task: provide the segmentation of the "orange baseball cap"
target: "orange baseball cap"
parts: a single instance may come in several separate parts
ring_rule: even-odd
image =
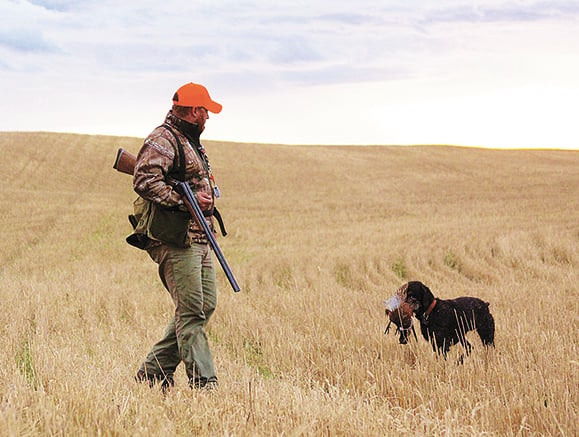
[[[212,100],[207,89],[202,85],[191,82],[180,87],[175,93],[173,97],[173,102],[175,105],[187,107],[195,107],[200,106],[204,107],[209,111],[218,114],[222,109],[222,105]]]

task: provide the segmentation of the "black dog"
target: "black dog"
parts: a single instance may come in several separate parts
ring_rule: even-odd
[[[449,300],[437,299],[426,285],[418,281],[411,281],[401,287],[393,298],[386,302],[386,311],[391,321],[397,325],[400,336],[400,343],[406,343],[408,339],[407,334],[412,327],[412,314],[419,320],[422,336],[432,344],[433,350],[446,356],[451,346],[458,343],[462,344],[468,356],[472,347],[466,338],[466,333],[472,330],[476,330],[484,346],[494,346],[494,338],[495,326],[494,319],[489,310],[489,303],[474,297],[461,297]],[[399,304],[395,307],[391,306],[393,302]]]

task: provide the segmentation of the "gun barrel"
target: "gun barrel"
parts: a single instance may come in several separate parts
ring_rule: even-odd
[[[235,292],[239,292],[240,288],[214,236],[192,191],[188,183],[184,182],[180,182],[176,185],[183,196],[190,213],[202,227],[217,258],[230,284]]]

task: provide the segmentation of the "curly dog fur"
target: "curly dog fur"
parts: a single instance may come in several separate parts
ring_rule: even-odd
[[[484,346],[494,346],[495,321],[489,310],[489,303],[475,297],[461,297],[447,300],[436,298],[427,286],[419,281],[411,281],[401,287],[396,293],[402,301],[397,308],[392,308],[387,305],[386,312],[391,322],[397,325],[400,336],[400,343],[407,343],[408,333],[412,328],[412,314],[419,320],[422,336],[431,343],[433,350],[446,357],[451,346],[459,343],[463,345],[468,356],[472,347],[466,338],[466,333],[475,329]]]

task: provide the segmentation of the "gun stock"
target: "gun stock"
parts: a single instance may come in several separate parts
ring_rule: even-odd
[[[177,190],[182,197],[187,208],[194,219],[202,228],[230,284],[235,292],[239,292],[240,288],[220,248],[211,229],[210,228],[196,199],[188,183],[184,182],[179,182],[176,187]],[[133,176],[136,162],[136,157],[123,149],[119,147],[113,168],[118,171]]]
[[[123,149],[119,147],[117,154],[113,167],[115,169],[121,172],[126,174],[133,175],[136,162],[136,157]]]

